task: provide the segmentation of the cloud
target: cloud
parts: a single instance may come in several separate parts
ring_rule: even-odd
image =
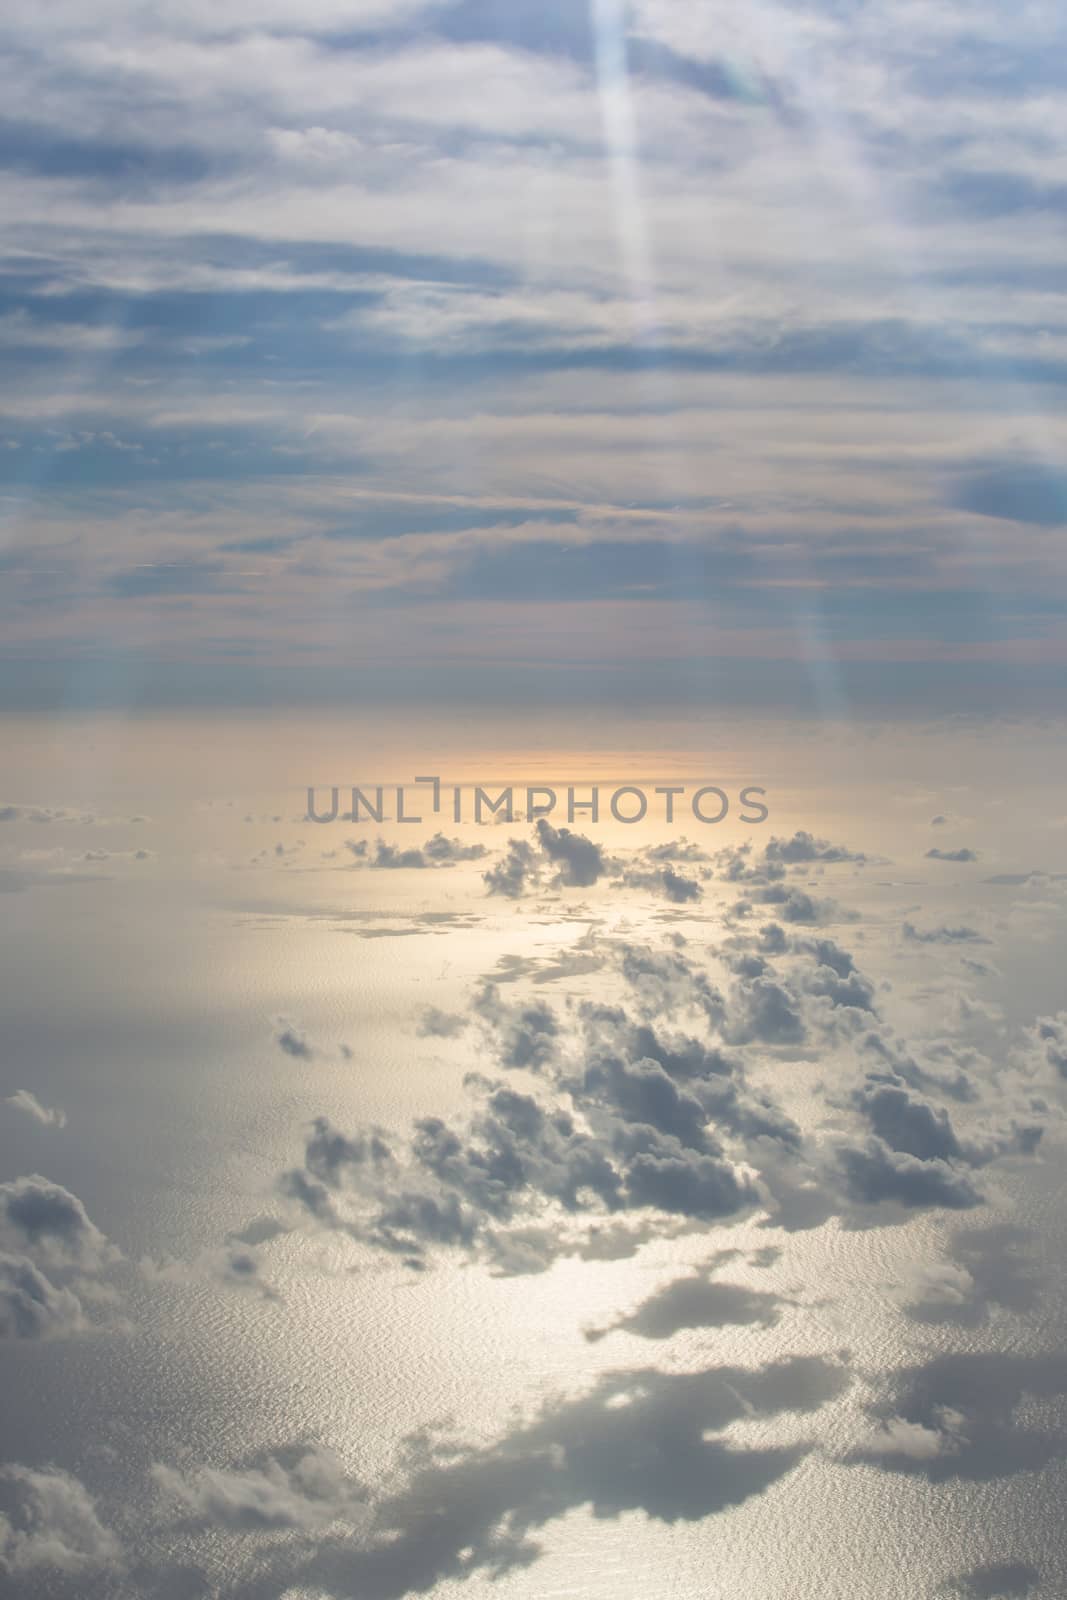
[[[558,887],[591,887],[617,865],[606,857],[602,847],[594,841],[565,827],[557,829],[541,817],[536,823],[532,841],[509,839],[505,858],[483,875],[489,894],[518,900],[529,888],[541,888],[544,872],[557,868],[551,883]],[[656,883],[668,891],[665,878],[669,876],[679,899],[690,898],[684,881],[669,869],[656,875]]]
[[[230,1473],[206,1470],[196,1475],[157,1468],[157,1482],[197,1515],[221,1527],[276,1525],[307,1536],[331,1518],[362,1521],[358,1540],[302,1539],[277,1548],[271,1566],[272,1583],[392,1599],[482,1572],[498,1577],[536,1561],[541,1549],[532,1534],[583,1506],[599,1519],[618,1519],[632,1511],[667,1524],[701,1521],[759,1495],[788,1474],[810,1451],[808,1443],[746,1444],[730,1439],[729,1429],[740,1421],[812,1415],[841,1395],[849,1383],[846,1368],[810,1355],[750,1369],[725,1366],[671,1374],[645,1367],[605,1373],[584,1395],[549,1399],[529,1420],[518,1420],[494,1442],[474,1444],[429,1429],[409,1440],[398,1481],[387,1482],[365,1516],[356,1491],[330,1466],[312,1495],[298,1476],[301,1465],[277,1462]]]
[[[340,1457],[322,1445],[287,1452],[284,1458],[267,1456],[259,1463],[237,1471],[205,1467],[189,1474],[159,1463],[152,1468],[152,1477],[161,1494],[179,1507],[189,1520],[237,1532],[286,1530],[310,1534],[342,1519],[364,1521],[366,1489],[346,1474]]]
[[[1028,1232],[1013,1224],[995,1224],[985,1228],[958,1230],[952,1237],[948,1260],[917,1266],[907,1280],[905,1310],[913,1320],[930,1325],[952,1325],[971,1328],[983,1326],[995,1312],[1013,1312],[1019,1316],[1031,1310],[1038,1304],[1041,1282],[1027,1257]]]
[[[439,832],[423,847],[424,853],[431,862],[441,864],[480,859],[487,854],[486,847],[480,843],[464,844],[458,839],[450,839]]]
[[[557,1253],[574,1253],[596,1217],[651,1208],[674,1217],[714,1219],[736,1215],[759,1201],[752,1179],[726,1156],[713,1131],[712,1106],[740,1127],[749,1119],[771,1135],[789,1136],[788,1123],[739,1095],[735,1085],[714,1082],[722,1067],[715,1056],[701,1057],[696,1041],[671,1072],[672,1054],[647,1030],[641,1040],[651,1054],[627,1060],[613,1053],[599,1014],[588,1017],[586,1062],[573,1076],[557,1058],[560,1022],[543,1002],[506,1006],[491,985],[476,999],[476,1013],[487,1027],[504,1069],[533,1068],[545,1073],[556,1097],[545,1101],[493,1080],[471,1082],[478,1099],[468,1127],[455,1127],[436,1117],[418,1119],[406,1146],[395,1147],[375,1132],[348,1137],[319,1117],[307,1143],[303,1166],[283,1175],[281,1191],[318,1225],[341,1230],[415,1262],[440,1247],[483,1253],[499,1265],[516,1261],[508,1239],[557,1214],[561,1223],[525,1261],[525,1270],[542,1270]],[[678,1065],[693,1082],[679,1082]]]
[[[548,1003],[541,999],[510,1003],[503,1001],[498,986],[486,982],[474,998],[471,1007],[472,1014],[486,1026],[487,1042],[495,1057],[506,1069],[521,1068],[536,1070],[551,1064],[557,1055],[562,1027],[556,1013]]]
[[[514,899],[520,898],[525,891],[528,884],[538,880],[538,863],[532,846],[524,840],[510,839],[504,860],[487,870],[483,876],[489,894]]]
[[[1067,1011],[1060,1011],[1053,1015],[1038,1017],[1030,1030],[1030,1037],[1038,1058],[1060,1078],[1067,1079]]]
[[[119,1254],[89,1218],[81,1201],[66,1189],[38,1175],[33,1175],[0,1184],[0,1243],[6,1248],[23,1251],[43,1266],[72,1267],[89,1272],[97,1272],[117,1260]]]
[[[32,1092],[22,1089],[5,1098],[5,1103],[22,1112],[43,1126],[65,1127],[67,1121],[65,1112],[60,1108],[50,1108],[43,1105]]]
[[[317,1051],[302,1028],[290,1019],[280,1016],[274,1019],[275,1042],[284,1053],[294,1059],[308,1061],[315,1058]]]
[[[59,823],[92,824],[98,819],[91,813],[46,806],[5,803],[0,805],[0,822],[21,822],[26,821],[39,824]]]
[[[788,865],[818,863],[864,863],[867,858],[861,853],[853,852],[844,847],[814,836],[806,830],[797,830],[790,839],[772,838],[765,847],[763,854],[764,862]]]
[[[966,1352],[937,1355],[924,1364],[900,1370],[885,1381],[889,1393],[871,1408],[881,1420],[878,1433],[849,1453],[850,1461],[868,1462],[890,1472],[924,1476],[934,1483],[955,1480],[992,1483],[1019,1473],[1032,1473],[1063,1456],[1063,1436],[1045,1426],[1040,1417],[1018,1416],[1025,1399],[1050,1400],[1067,1393],[1067,1358],[1061,1353],[1027,1355],[991,1352]],[[898,1432],[893,1419],[898,1419],[904,1428]]]
[[[862,1205],[876,1205],[882,1202],[894,1202],[907,1208],[942,1207],[953,1209],[966,1209],[981,1204],[982,1198],[969,1177],[943,1158],[922,1159],[907,1152],[894,1150],[882,1139],[872,1134],[861,1147],[842,1147],[840,1158],[850,1196]]]
[[[287,1231],[284,1225],[272,1219],[264,1219],[262,1224],[229,1236],[222,1246],[201,1251],[191,1259],[170,1258],[158,1261],[145,1256],[138,1265],[145,1281],[151,1285],[200,1286],[210,1283],[241,1293],[247,1293],[266,1301],[280,1301],[281,1297],[276,1288],[263,1279],[260,1260],[255,1247]]]
[[[619,883],[628,887],[645,888],[662,893],[669,902],[676,904],[693,903],[702,897],[702,886],[697,880],[677,871],[669,865],[651,870],[637,863],[624,867]]]
[[[559,867],[558,882],[568,887],[586,887],[596,884],[607,868],[602,848],[586,837],[564,828],[555,829],[542,817],[536,824],[537,838],[546,857]]]
[[[855,1096],[856,1103],[868,1120],[873,1132],[887,1143],[892,1150],[909,1154],[922,1161],[962,1159],[964,1153],[945,1108],[936,1108],[913,1093],[901,1080],[881,1075],[870,1075]]]
[[[436,1007],[426,1007],[419,1020],[417,1031],[420,1037],[438,1037],[442,1038],[455,1037],[469,1025],[469,1019],[461,1014],[448,1013]]]
[[[27,1257],[0,1252],[0,1339],[36,1339],[66,1335],[80,1331],[85,1325],[81,1303],[71,1290],[55,1286]]]
[[[15,1339],[46,1339],[120,1324],[115,1312],[120,1297],[111,1280],[112,1271],[122,1260],[120,1252],[90,1220],[81,1201],[63,1187],[35,1174],[0,1185],[0,1337]]]
[[[29,1581],[39,1572],[64,1574],[73,1577],[120,1569],[123,1564],[122,1550],[114,1534],[100,1521],[94,1501],[78,1478],[53,1467],[37,1470],[19,1465],[0,1466],[0,1479],[15,1502],[6,1514],[0,1513],[0,1571],[19,1581]]]
[[[923,930],[907,920],[903,925],[902,931],[905,939],[914,943],[975,944],[988,944],[992,941],[975,929],[965,925],[943,925]]]
[[[449,1251],[482,1260],[497,1272],[542,1271],[561,1255],[586,1256],[609,1231],[628,1247],[693,1225],[760,1212],[787,1229],[811,1227],[837,1214],[851,1226],[896,1225],[915,1209],[970,1210],[983,1202],[974,1174],[1005,1158],[1035,1153],[1049,1112],[1009,1074],[1001,1091],[990,1058],[951,1037],[908,1046],[874,1010],[872,985],[838,941],[769,923],[750,934],[743,923],[715,956],[727,978],[723,987],[677,932],[657,948],[602,934],[582,940],[583,971],[596,971],[601,999],[567,998],[561,1008],[518,986],[538,980],[538,963],[503,961],[512,990],[487,982],[473,996],[468,1018],[478,1033],[464,1109],[448,1118],[426,1117],[396,1135],[365,1128],[346,1133],[321,1116],[313,1123],[302,1161],[279,1180],[294,1226],[339,1232],[422,1268]],[[846,1088],[818,1093],[804,1129],[777,1103],[770,1063],[802,1061],[824,1051],[841,1067]],[[748,1068],[753,1061],[763,1067],[763,1088],[753,1088]],[[818,1128],[818,1106],[833,1113],[832,1131]],[[461,1019],[449,1017],[446,1031],[459,1033]]]
[[[396,869],[421,869],[449,867],[463,861],[480,859],[487,854],[486,847],[480,844],[464,845],[459,839],[450,839],[439,832],[422,846],[401,849],[380,839],[376,842],[375,855],[366,863],[372,868],[381,870]],[[365,854],[350,844],[356,855]]]
[[[817,900],[805,890],[780,883],[772,883],[765,886],[751,889],[746,897],[737,901],[733,909],[735,917],[748,915],[754,905],[774,906],[776,915],[786,923],[814,925],[827,922],[840,915],[835,903],[831,898]]]
[[[951,850],[944,850],[937,848],[932,848],[925,852],[925,858],[946,862],[966,863],[978,861],[979,857],[976,851],[966,846]]]

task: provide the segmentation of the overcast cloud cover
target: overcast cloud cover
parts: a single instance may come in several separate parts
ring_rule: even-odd
[[[822,712],[1053,706],[1064,687],[1062,536],[1067,499],[1059,395],[1067,373],[1061,277],[1064,19],[1058,4],[734,5],[657,0],[493,4],[491,0],[226,5],[98,0],[38,8],[13,0],[2,16],[0,339],[7,378],[2,399],[4,699],[9,706],[342,699],[355,669],[379,697],[581,697],[702,698]]]

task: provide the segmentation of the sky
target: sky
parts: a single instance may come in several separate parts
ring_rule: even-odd
[[[710,703],[821,716],[1052,710],[1064,689],[1062,389],[1063,15],[1057,4],[750,5],[462,0],[148,5],[109,0],[36,7],[15,0],[3,9],[0,277],[3,703],[8,708],[314,704],[464,702]]]
[[[623,0],[8,0],[0,12],[0,1322],[0,1600],[1060,1600],[1067,1591],[1067,1191],[1067,817],[1063,218],[1067,186],[1064,9],[1051,3]]]

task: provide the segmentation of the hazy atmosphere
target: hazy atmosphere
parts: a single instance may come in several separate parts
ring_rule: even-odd
[[[1067,742],[1064,207],[1067,194],[1067,21],[1054,4],[519,0],[6,0],[0,34],[0,1596],[26,1600],[986,1600],[1067,1595],[1067,1184]]]

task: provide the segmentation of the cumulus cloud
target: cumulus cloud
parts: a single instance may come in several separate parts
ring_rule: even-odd
[[[401,848],[380,839],[376,841],[374,856],[367,857],[366,849],[358,850],[350,845],[354,855],[361,858],[366,857],[366,863],[371,869],[386,870],[394,869],[419,870],[450,867],[462,862],[481,859],[487,854],[486,847],[478,843],[464,844],[459,839],[449,838],[439,832],[421,846]]]
[[[318,1118],[307,1144],[303,1165],[283,1178],[283,1192],[319,1224],[343,1229],[414,1261],[439,1245],[482,1251],[498,1263],[515,1260],[506,1236],[558,1212],[561,1225],[535,1264],[543,1268],[555,1253],[573,1251],[593,1218],[648,1208],[686,1219],[728,1217],[754,1205],[759,1197],[750,1176],[728,1157],[714,1131],[716,1115],[735,1127],[758,1126],[770,1137],[791,1137],[789,1123],[723,1077],[723,1059],[692,1041],[663,1042],[650,1028],[638,1029],[639,1049],[619,1053],[620,1031],[636,1032],[624,1015],[591,1008],[583,1014],[581,1062],[560,1057],[561,1022],[544,1001],[505,1003],[492,985],[475,997],[475,1012],[504,1071],[533,1070],[544,1076],[549,1096],[535,1097],[498,1080],[473,1080],[477,1106],[467,1126],[452,1126],[435,1117],[418,1120],[407,1144],[396,1147],[376,1132],[348,1137]],[[575,1234],[573,1223],[584,1218],[587,1224]]]
[[[864,854],[852,851],[845,847],[814,836],[806,830],[798,830],[790,839],[772,838],[765,847],[763,854],[764,861],[769,864],[778,863],[789,865],[820,863],[850,863],[863,864],[867,859]]]
[[[113,1533],[101,1521],[93,1499],[79,1479],[54,1467],[36,1470],[20,1465],[0,1466],[0,1480],[7,1488],[14,1505],[0,1514],[0,1570],[17,1581],[29,1581],[37,1573],[61,1574],[72,1577],[119,1570],[123,1563],[122,1549]]]
[[[1038,1017],[1030,1030],[1030,1034],[1037,1057],[1059,1078],[1067,1079],[1067,1011],[1059,1011],[1053,1015]]]
[[[1027,1399],[1038,1401],[1058,1399],[1067,1393],[1067,1357],[1061,1352],[1035,1355],[991,1352],[968,1352],[939,1355],[921,1365],[900,1370],[885,1379],[886,1395],[870,1407],[878,1422],[876,1432],[850,1452],[848,1460],[869,1462],[891,1472],[923,1476],[936,1483],[951,1480],[990,1482],[1039,1469],[1065,1453],[1062,1433],[1047,1426],[1042,1415],[1022,1417],[1019,1413]]]
[[[961,847],[949,850],[940,849],[935,847],[925,851],[925,858],[944,862],[967,863],[975,862],[979,859],[978,852],[968,847]]]
[[[839,914],[835,902],[829,898],[817,899],[798,886],[779,883],[771,883],[748,891],[747,895],[735,903],[732,914],[737,917],[747,916],[754,906],[773,906],[775,915],[788,924],[818,924],[832,920]]]
[[[982,1198],[970,1177],[947,1160],[939,1157],[925,1159],[894,1149],[879,1137],[872,1135],[861,1146],[841,1148],[840,1158],[850,1196],[863,1205],[874,1205],[887,1201],[909,1208],[934,1207],[965,1209],[980,1205]]]
[[[308,1533],[326,1528],[335,1521],[364,1520],[366,1489],[346,1474],[342,1461],[332,1450],[320,1445],[268,1456],[242,1469],[201,1468],[191,1473],[158,1463],[151,1472],[160,1494],[178,1507],[187,1519],[236,1532],[287,1530]]]
[[[81,1331],[86,1325],[80,1300],[70,1289],[56,1286],[26,1257],[0,1252],[0,1339],[38,1339],[64,1335]]]
[[[469,1017],[455,1013],[449,1013],[437,1007],[428,1007],[423,1010],[418,1023],[417,1031],[420,1037],[435,1037],[444,1038],[455,1037],[466,1029],[469,1024]]]
[[[314,1534],[330,1521],[359,1522],[359,1539],[298,1538],[276,1548],[270,1567],[274,1584],[381,1597],[421,1591],[480,1573],[499,1577],[538,1558],[533,1533],[585,1505],[601,1520],[636,1512],[663,1523],[698,1522],[749,1500],[786,1476],[810,1451],[809,1443],[740,1443],[728,1433],[738,1421],[814,1415],[846,1390],[850,1375],[840,1363],[812,1356],[792,1357],[755,1368],[720,1366],[680,1374],[639,1367],[604,1374],[584,1395],[550,1399],[529,1420],[519,1420],[495,1441],[474,1444],[431,1429],[408,1441],[402,1469],[364,1511],[360,1492],[332,1463],[313,1458],[311,1491],[300,1452],[232,1472],[156,1470],[157,1484],[195,1517],[224,1528],[282,1527],[299,1535]]]
[[[693,903],[701,898],[703,891],[700,882],[677,871],[669,865],[658,868],[638,865],[628,865],[623,871],[618,883],[630,887],[650,889],[654,892],[662,893],[667,900],[675,904]]]
[[[365,1129],[346,1134],[322,1117],[314,1122],[302,1161],[280,1183],[296,1223],[339,1231],[422,1266],[447,1249],[483,1258],[497,1271],[540,1271],[561,1255],[587,1253],[598,1230],[625,1223],[641,1240],[694,1224],[763,1210],[783,1227],[811,1227],[835,1213],[868,1227],[923,1208],[969,1209],[983,1202],[974,1174],[1003,1157],[1032,1155],[1042,1137],[1045,1114],[1035,1100],[996,1099],[992,1066],[978,1051],[949,1040],[926,1040],[918,1052],[896,1036],[875,1010],[873,986],[837,940],[768,923],[752,933],[733,930],[718,957],[729,979],[724,987],[712,980],[709,964],[672,933],[659,948],[601,935],[581,951],[599,974],[600,1001],[572,998],[563,1007],[486,982],[476,991],[466,1021],[480,1040],[464,1115],[422,1119],[400,1135]],[[749,1080],[748,1059],[788,1062],[821,1048],[838,1052],[853,1086],[831,1097],[838,1126],[829,1136],[803,1131],[776,1101],[770,1082],[757,1092]],[[535,979],[540,968],[520,961],[510,980]],[[452,1016],[424,1031],[460,1032]]]
[[[110,1280],[111,1269],[121,1261],[120,1253],[90,1220],[81,1201],[64,1188],[36,1174],[0,1185],[0,1337],[18,1339],[54,1338],[114,1323],[114,1309],[118,1296]]]
[[[36,1174],[0,1184],[0,1246],[24,1252],[41,1265],[78,1268],[88,1272],[96,1272],[115,1261],[119,1254],[88,1216],[82,1201],[61,1186]]]
[[[1042,1284],[1028,1256],[1029,1233],[1016,1225],[999,1223],[984,1228],[958,1230],[951,1239],[947,1260],[916,1265],[904,1287],[905,1311],[914,1321],[934,1325],[952,1325],[971,1328],[981,1326],[997,1313],[1023,1314],[1036,1307]]]
[[[520,898],[530,884],[538,881],[538,863],[536,853],[531,845],[524,840],[512,839],[508,841],[506,856],[483,875],[489,894],[514,899]]]
[[[544,855],[559,868],[557,882],[570,887],[587,887],[596,884],[607,867],[602,847],[593,841],[566,828],[555,829],[542,817],[536,824],[537,837]]]

